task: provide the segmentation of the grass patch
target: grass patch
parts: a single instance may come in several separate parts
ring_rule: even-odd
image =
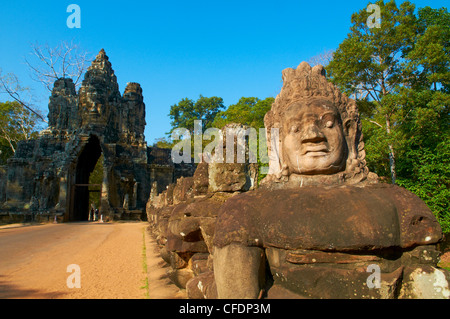
[[[145,279],[143,279],[143,286],[141,286],[141,289],[145,289],[145,294],[144,292],[145,299],[149,299],[149,291],[148,274],[146,250],[145,235],[145,228],[143,228],[143,242],[142,255],[142,259],[143,271],[145,275]]]

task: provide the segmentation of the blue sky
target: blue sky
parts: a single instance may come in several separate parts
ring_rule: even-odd
[[[143,89],[147,126],[145,132],[147,143],[152,144],[155,138],[162,137],[170,130],[169,108],[184,98],[198,99],[199,95],[222,97],[226,106],[236,103],[241,96],[275,97],[281,89],[281,71],[288,67],[296,67],[299,63],[325,51],[336,49],[349,31],[351,14],[367,7],[368,1],[355,0],[347,1],[290,1],[237,1],[233,0],[185,1],[83,1],[79,0],[61,1],[22,1],[1,2],[0,37],[0,64],[3,74],[11,72],[15,73],[23,85],[31,88],[43,113],[47,114],[48,92],[38,83],[30,79],[29,71],[24,62],[32,43],[56,45],[62,41],[73,41],[94,56],[103,47],[113,66],[122,94],[127,82],[139,82]],[[66,11],[69,4],[77,4],[81,9],[81,29],[69,29],[65,23],[69,15]],[[446,7],[448,0],[417,0],[412,2],[419,8],[428,5],[435,8]],[[6,100],[7,96],[1,93],[0,101]]]

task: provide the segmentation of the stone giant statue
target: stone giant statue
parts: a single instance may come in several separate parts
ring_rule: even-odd
[[[355,101],[347,97],[327,80],[323,66],[311,67],[303,61],[296,69],[283,70],[283,87],[265,118],[269,149],[270,166],[269,173],[258,189],[236,195],[227,200],[218,213],[214,242],[214,274],[218,298],[449,298],[449,273],[437,266],[439,254],[436,245],[442,237],[440,226],[427,206],[416,196],[405,189],[394,185],[377,183],[377,176],[369,171],[366,165],[361,123]]]

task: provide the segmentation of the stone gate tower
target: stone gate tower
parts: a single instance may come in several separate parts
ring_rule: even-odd
[[[148,147],[144,138],[145,120],[145,108],[141,86],[137,83],[128,83],[122,96],[115,75],[107,55],[102,48],[87,71],[77,94],[73,80],[66,78],[56,80],[49,101],[48,128],[40,133],[39,139],[20,142],[18,146],[15,156],[8,161],[8,165],[1,168],[0,198],[2,203],[0,207],[0,216],[2,221],[20,221],[31,218],[35,220],[52,220],[57,216],[59,220],[70,221],[87,220],[89,207],[89,175],[94,169],[99,158],[103,153],[103,181],[100,187],[100,211],[106,219],[134,219],[145,217],[145,207],[152,185],[160,192],[178,177],[192,175],[194,168],[188,165],[181,166],[171,163],[170,150]]]

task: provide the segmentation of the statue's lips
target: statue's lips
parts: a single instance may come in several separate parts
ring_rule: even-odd
[[[303,154],[309,156],[323,156],[328,154],[329,152],[328,148],[324,145],[319,145],[315,146],[306,146],[304,151]]]

